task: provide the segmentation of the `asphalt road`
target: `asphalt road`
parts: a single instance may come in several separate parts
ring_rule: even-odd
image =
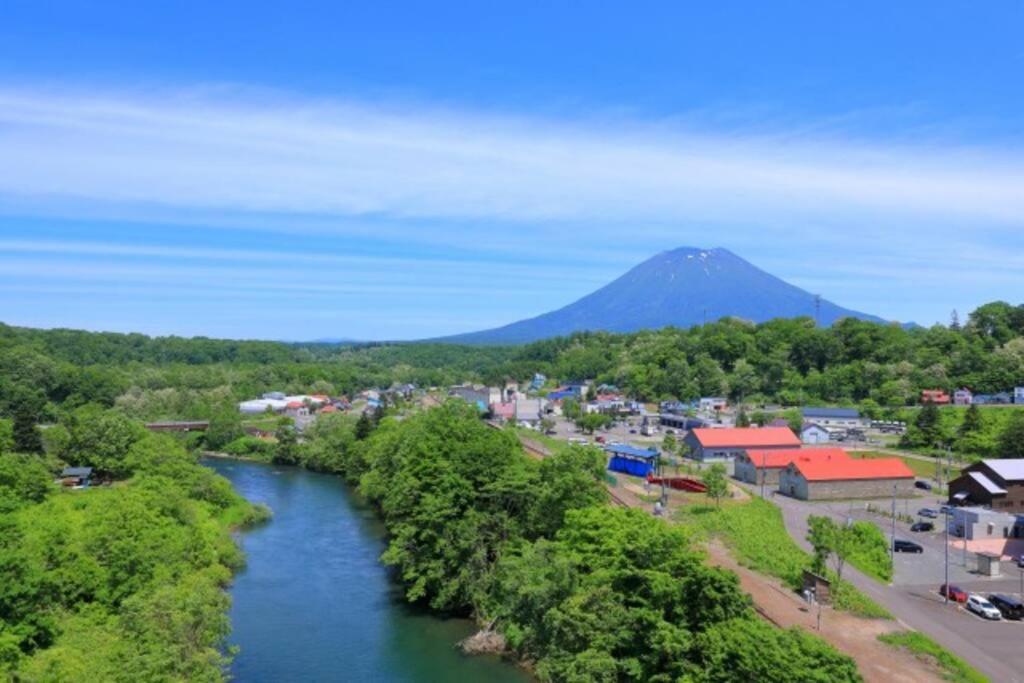
[[[936,589],[942,583],[943,557],[941,534],[911,534],[905,525],[897,523],[897,537],[915,540],[925,547],[924,553],[914,555],[897,553],[894,568],[895,577],[893,585],[883,585],[847,565],[843,577],[888,610],[902,623],[929,636],[973,665],[993,681],[1024,681],[1024,622],[989,622],[952,603],[944,604]],[[776,494],[773,500],[780,508],[789,534],[805,549],[811,550],[806,540],[807,518],[810,514],[830,514],[842,522],[849,516],[880,522],[879,518],[847,503],[808,503]],[[1000,579],[980,577],[953,563],[955,553],[951,551],[951,581],[968,591],[982,592],[1018,592],[1020,580],[1014,567],[1009,576]],[[938,507],[926,499],[908,504],[919,507]]]

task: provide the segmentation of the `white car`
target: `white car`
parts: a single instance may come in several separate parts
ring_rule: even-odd
[[[976,594],[972,594],[967,597],[966,608],[971,611],[986,619],[997,620],[1001,620],[1001,612],[986,599]]]

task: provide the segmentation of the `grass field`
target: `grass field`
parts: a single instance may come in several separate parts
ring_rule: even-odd
[[[802,570],[811,565],[811,556],[797,545],[786,530],[779,509],[770,503],[758,498],[745,501],[723,501],[722,507],[692,505],[680,509],[676,515],[676,520],[701,534],[722,539],[743,566],[783,580],[790,588],[797,590],[802,584]],[[833,592],[836,608],[869,618],[890,618],[888,613],[844,580]]]
[[[899,632],[877,636],[879,640],[896,648],[905,649],[924,659],[932,662],[938,666],[947,680],[963,683],[985,683],[988,679],[963,660],[949,652],[926,636],[918,632]]]

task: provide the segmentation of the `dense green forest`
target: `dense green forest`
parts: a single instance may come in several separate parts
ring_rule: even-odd
[[[233,527],[261,519],[266,513],[241,500],[226,480],[197,464],[196,459],[172,438],[151,434],[119,412],[92,407],[69,417],[56,429],[61,432],[48,456],[0,453],[0,675],[24,681],[223,681],[228,658],[222,647],[228,632],[226,584],[243,559],[228,531]],[[99,479],[114,485],[64,491],[52,482],[62,463],[93,466]],[[5,451],[13,445],[9,439],[0,445]]]
[[[272,390],[341,394],[406,382],[430,387],[470,380],[500,383],[507,379],[526,380],[538,371],[557,379],[590,378],[617,386],[642,400],[689,399],[704,395],[725,395],[736,401],[794,406],[808,403],[859,404],[866,408],[907,406],[917,403],[921,389],[969,387],[977,392],[1007,391],[1024,383],[1024,308],[996,301],[971,312],[965,324],[911,329],[844,318],[830,328],[817,328],[811,319],[777,320],[757,325],[729,319],[685,330],[671,328],[627,334],[585,333],[514,347],[472,347],[437,344],[341,345],[146,337],[142,335],[23,329],[0,325],[0,416],[13,417],[17,408],[50,422],[63,410],[94,402],[142,419],[208,417],[225,405]]]
[[[491,429],[465,403],[455,401],[402,419],[387,418],[368,428],[340,415],[320,421],[308,441],[298,446],[297,461],[310,467],[338,473],[354,483],[379,509],[391,539],[382,560],[396,568],[408,599],[446,612],[473,616],[504,634],[511,649],[532,663],[542,681],[859,681],[855,664],[821,640],[798,630],[778,630],[756,616],[734,573],[708,566],[688,533],[639,511],[606,506],[603,453],[594,448],[569,447],[539,462],[528,458],[511,432]]]

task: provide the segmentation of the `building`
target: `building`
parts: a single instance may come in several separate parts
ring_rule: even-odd
[[[698,408],[703,411],[720,411],[725,409],[728,405],[727,399],[720,397],[703,397],[699,399]]]
[[[808,407],[801,410],[804,423],[814,423],[826,428],[865,428],[869,422],[864,419],[856,409],[848,408],[830,408]]]
[[[754,484],[764,483],[775,488],[779,482],[781,472],[792,462],[799,460],[806,461],[840,459],[850,459],[845,450],[836,448],[802,449],[751,449],[737,455],[734,466],[734,477],[739,480]]]
[[[1013,393],[1013,400],[1014,404],[1024,404],[1024,387],[1015,387]]]
[[[293,418],[306,417],[310,414],[309,408],[307,404],[301,401],[290,401],[286,404],[285,413],[286,415]]]
[[[779,492],[803,500],[825,500],[904,496],[914,495],[914,474],[904,462],[897,458],[866,459],[840,458],[826,459],[794,460],[779,474]]]
[[[544,374],[540,373],[536,373],[533,377],[529,387],[532,390],[536,391],[542,388],[546,382],[547,378]]]
[[[683,439],[690,448],[691,458],[702,461],[731,461],[739,454],[749,449],[775,449],[800,448],[801,442],[789,428],[752,428],[699,428],[691,430]]]
[[[828,443],[832,440],[830,431],[819,425],[811,423],[812,424],[805,424],[801,430],[800,435],[801,442],[805,444],[815,444]]]
[[[990,509],[978,507],[957,507],[952,510],[950,521],[950,533],[969,541],[991,539],[998,539],[1019,538],[1023,535],[1021,518],[1014,514],[994,511]]]
[[[534,427],[538,426],[543,416],[543,401],[540,399],[517,399],[514,404],[514,419],[516,423],[523,426]]]
[[[86,488],[90,485],[93,469],[89,467],[67,467],[62,470],[60,477],[60,482],[62,486],[73,488]]]
[[[1002,511],[1024,514],[1024,459],[987,459],[972,464],[962,470],[961,475],[949,482],[949,500],[951,504],[966,506],[980,506]]]
[[[644,477],[654,472],[659,454],[656,449],[643,449],[623,444],[608,445],[604,449],[610,457],[607,469],[613,471],[640,477]]]
[[[973,394],[968,388],[960,388],[954,392],[953,399],[953,404],[959,406],[968,406],[972,404],[973,400]]]
[[[668,413],[663,413],[658,416],[658,421],[663,428],[670,428],[683,431],[706,427],[708,423],[702,419],[694,417],[689,417],[684,414]]]
[[[515,402],[513,401],[495,403],[491,407],[491,411],[494,418],[506,421],[512,421],[515,417]]]
[[[951,402],[951,398],[945,391],[938,389],[931,390],[921,390],[920,401],[922,404],[949,405]]]
[[[491,404],[500,403],[502,398],[500,389],[481,385],[472,385],[466,384],[452,387],[449,392],[449,396],[460,398],[468,403],[477,407],[480,412],[489,411]]]
[[[993,394],[978,394],[974,396],[973,403],[979,405],[1010,405],[1013,401],[1013,396],[1005,391]]]

